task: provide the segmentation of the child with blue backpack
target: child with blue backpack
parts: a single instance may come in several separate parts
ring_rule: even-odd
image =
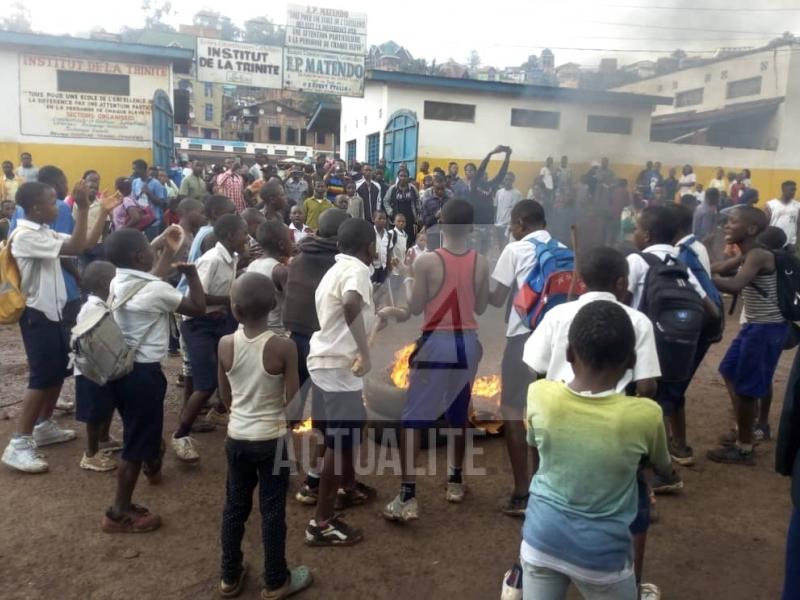
[[[528,452],[523,421],[528,387],[536,378],[523,362],[523,350],[532,331],[531,322],[512,307],[508,315],[507,341],[502,360],[501,373],[502,380],[501,409],[504,422],[504,436],[506,440],[514,481],[514,489],[501,508],[506,515],[523,517],[527,504],[530,475],[527,456]],[[490,296],[490,304],[499,307],[505,306],[510,291],[527,289],[529,277],[535,274],[542,274],[538,259],[545,253],[572,253],[564,245],[552,238],[547,230],[544,209],[539,203],[533,200],[522,200],[512,208],[510,220],[510,232],[515,241],[505,246],[492,273],[492,278],[496,285]],[[538,464],[538,455],[533,448],[534,472]]]

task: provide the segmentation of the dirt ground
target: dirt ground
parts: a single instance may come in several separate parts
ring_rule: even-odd
[[[84,434],[79,430],[79,441],[46,449],[51,472],[37,477],[0,469],[0,594],[5,599],[187,599],[214,597],[218,579],[218,532],[224,496],[223,430],[200,436],[202,460],[196,467],[181,466],[168,452],[163,486],[151,487],[141,481],[135,499],[162,515],[166,526],[157,532],[139,536],[110,536],[100,532],[99,521],[113,494],[115,474],[89,473],[78,468]],[[510,491],[510,476],[503,438],[479,439],[477,463],[487,474],[468,479],[470,494],[462,505],[447,505],[443,495],[447,460],[443,448],[436,452],[437,475],[421,479],[418,485],[422,519],[404,528],[387,523],[379,517],[380,506],[395,495],[399,481],[392,475],[366,475],[362,479],[379,490],[378,503],[347,512],[347,521],[364,530],[365,542],[347,549],[309,548],[303,545],[303,529],[312,511],[292,500],[301,479],[293,476],[287,509],[289,563],[309,565],[316,583],[303,597],[326,599],[442,598],[456,597],[481,600],[499,597],[501,578],[518,554],[521,522],[500,514],[497,507],[502,495]],[[723,466],[708,462],[703,454],[730,425],[729,403],[715,367],[737,327],[731,322],[723,343],[714,347],[691,387],[688,409],[689,437],[699,458],[697,466],[682,470],[686,488],[679,497],[658,497],[659,522],[652,527],[648,547],[645,580],[659,584],[666,600],[749,600],[778,598],[781,591],[785,537],[790,509],[788,482],[773,473],[774,442],[759,446],[756,467]],[[0,328],[0,408],[18,400],[26,383],[26,367],[17,328]],[[499,311],[483,317],[481,335],[486,350],[480,374],[498,373],[505,332]],[[260,517],[255,510],[247,529],[244,551],[252,566],[245,598],[256,598],[261,585]],[[413,323],[382,331],[375,347],[374,368],[386,368],[393,352],[416,336]],[[179,362],[170,358],[166,432],[175,426],[181,390],[173,385]],[[793,353],[786,353],[776,374],[772,425],[775,430]],[[3,447],[15,426],[12,420],[1,420],[0,437]],[[4,409],[12,419],[19,407],[13,404]],[[62,425],[75,425],[71,416],[60,416]]]

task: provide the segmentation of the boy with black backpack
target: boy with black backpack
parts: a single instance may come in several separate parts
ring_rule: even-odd
[[[707,317],[718,318],[719,312],[693,273],[677,259],[678,251],[673,245],[678,233],[676,214],[673,207],[654,206],[644,209],[636,223],[633,242],[639,251],[628,256],[629,270],[629,291],[632,296],[632,306],[649,316],[655,327],[657,349],[662,372],[656,398],[664,413],[665,425],[670,426],[674,412],[683,409],[684,392],[691,380],[698,346]],[[683,488],[683,482],[673,469],[655,471],[653,486],[654,493],[673,493]],[[694,464],[691,448],[683,448],[681,453],[675,452],[685,465]]]
[[[740,206],[730,213],[725,229],[726,242],[741,248],[740,266],[734,276],[727,277],[720,275],[731,266],[731,261],[714,267],[713,281],[722,292],[741,294],[744,306],[745,323],[720,364],[719,371],[725,380],[736,414],[738,430],[735,436],[721,438],[721,447],[707,453],[709,459],[719,463],[754,465],[753,430],[757,400],[767,395],[786,339],[788,327],[787,319],[796,320],[793,301],[798,288],[793,274],[797,272],[797,260],[786,253],[769,251],[759,246],[758,237],[768,224],[766,215],[756,207]]]

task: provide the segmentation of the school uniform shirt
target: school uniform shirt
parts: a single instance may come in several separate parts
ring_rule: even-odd
[[[17,167],[15,172],[17,176],[18,176],[25,180],[25,182],[34,182],[38,181],[39,169],[38,167],[32,165],[31,167],[24,167],[21,165]]]
[[[709,254],[705,245],[696,239],[689,247],[696,253],[701,264],[708,275],[711,276],[711,267]],[[675,244],[679,252],[679,247],[694,236],[690,234],[681,239]]]
[[[206,295],[228,297],[235,279],[238,257],[237,253],[231,254],[222,243],[218,242],[213,248],[200,257],[195,264],[197,269],[198,275]],[[207,305],[206,314],[225,311],[226,307],[222,305]]]
[[[645,281],[649,266],[645,260],[637,253],[633,253],[627,256],[629,267],[629,290],[633,296],[632,307],[639,308],[643,294]],[[654,254],[663,261],[667,255],[677,258],[677,250],[674,246],[667,244],[657,244],[647,248],[642,252]],[[702,299],[706,298],[706,293],[690,269],[688,275],[689,282]]]
[[[540,171],[539,175],[541,179],[543,187],[548,191],[552,191],[554,188],[554,182],[552,173],[550,169],[545,166]]]
[[[522,193],[515,189],[508,190],[502,187],[496,192],[495,199],[496,214],[495,225],[499,227],[509,227],[511,220],[511,212],[515,205],[522,200]]]
[[[678,181],[678,193],[682,195],[687,194],[693,193],[695,189],[697,180],[695,172],[690,174],[681,176]]]
[[[514,291],[522,288],[528,275],[536,264],[536,249],[533,240],[543,243],[549,242],[553,237],[545,230],[539,230],[531,233],[519,240],[506,245],[500,256],[491,277],[498,283]],[[525,326],[516,310],[512,309],[509,313],[506,337],[512,337],[529,333],[530,329]],[[564,245],[559,243],[560,248]]]
[[[316,311],[321,328],[313,334],[310,341],[310,350],[307,364],[312,381],[325,391],[357,391],[363,389],[363,380],[353,375],[351,368],[358,355],[358,348],[344,317],[344,296],[351,291],[357,293],[363,301],[362,317],[364,321],[365,331],[369,332],[373,327],[375,312],[370,268],[357,258],[344,254],[338,254],[335,258],[335,264],[329,269],[320,282],[315,294]]]
[[[64,276],[60,261],[60,254],[62,246],[71,236],[55,232],[47,226],[24,219],[18,219],[17,224],[18,232],[14,235],[11,245],[11,253],[17,264],[21,279],[21,290],[26,298],[26,306],[44,313],[48,320],[56,322],[61,320],[63,308],[67,301],[67,293]]]
[[[381,268],[386,268],[389,260],[392,243],[392,236],[388,230],[384,229],[382,236],[375,227],[377,258],[373,261],[373,265],[376,269]]]
[[[419,258],[430,251],[426,248],[422,249],[419,245],[415,245],[407,251],[405,259],[405,264],[412,267]]]
[[[724,180],[715,178],[708,183],[707,189],[715,188],[721,192],[726,190],[726,185]]]
[[[613,302],[623,308],[628,316],[634,329],[635,339],[636,364],[633,370],[627,370],[615,389],[621,394],[629,383],[659,377],[661,373],[652,323],[645,314],[619,302],[613,294],[606,292],[587,292],[574,301],[561,304],[549,310],[525,344],[522,360],[536,373],[546,374],[547,379],[569,383],[575,377],[572,368],[566,357],[567,351],[569,329],[578,311],[589,303],[600,300]]]
[[[136,348],[135,361],[141,363],[160,363],[166,356],[168,351],[170,330],[168,317],[177,310],[183,298],[182,294],[166,282],[146,272],[129,269],[118,268],[110,287],[111,295],[116,298],[122,297],[132,285],[138,285],[143,281],[148,283],[124,305],[114,312],[114,318],[129,345]]]
[[[405,231],[401,231],[394,227],[391,231],[393,238],[393,242],[394,246],[393,251],[393,257],[396,258],[401,265],[404,263],[407,251],[408,235]]]
[[[290,223],[289,228],[292,232],[294,243],[297,244],[310,234],[312,232],[309,228],[303,225],[301,230],[295,227],[294,223]]]
[[[629,528],[637,513],[637,470],[643,457],[657,466],[668,466],[670,462],[661,408],[651,400],[619,394],[612,390],[597,394],[573,392],[565,383],[541,380],[529,386],[527,403],[528,443],[540,449],[540,467],[530,486],[530,497],[526,511],[520,555],[527,563],[556,570],[581,582],[609,585],[630,578],[633,572],[632,540]]]
[[[797,242],[797,231],[798,213],[800,213],[800,202],[793,200],[786,205],[779,199],[772,199],[767,204],[771,216],[770,225],[780,228],[786,234],[787,240],[787,244],[795,246]]]

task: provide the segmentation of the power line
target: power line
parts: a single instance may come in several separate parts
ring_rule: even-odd
[[[684,10],[714,12],[800,12],[800,7],[794,8],[785,7],[773,8],[738,8],[726,7],[722,8],[712,7],[684,6],[648,5],[612,4],[596,4],[595,7],[621,8],[634,9],[661,10]]]

